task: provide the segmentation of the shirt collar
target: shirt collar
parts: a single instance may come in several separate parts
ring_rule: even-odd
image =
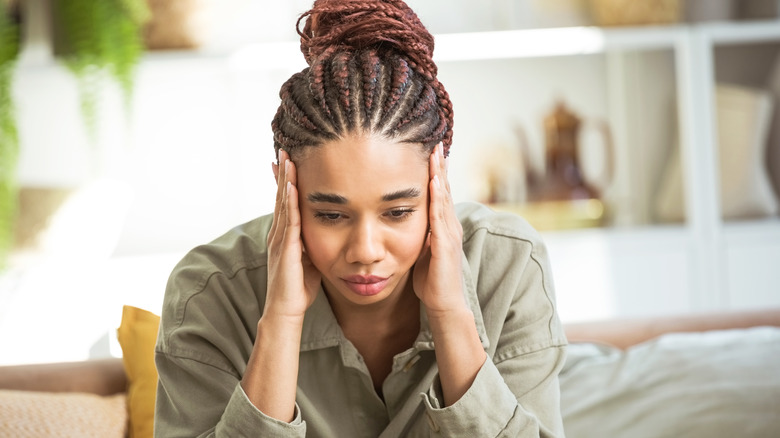
[[[305,315],[302,332],[300,351],[307,351],[331,347],[339,345],[345,338],[321,286],[317,296]],[[484,349],[488,350],[489,342],[485,328],[474,281],[468,268],[468,263],[464,253],[462,263],[463,271],[462,275],[464,296],[473,314],[478,334]],[[428,318],[424,308],[421,303],[420,316],[420,332],[413,346],[419,350],[434,350],[433,339]]]
[[[326,348],[338,345],[344,338],[343,332],[338,324],[328,300],[322,287],[322,285],[312,305],[306,311],[303,324],[300,351],[306,351]]]

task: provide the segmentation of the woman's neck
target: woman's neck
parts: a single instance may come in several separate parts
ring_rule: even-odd
[[[330,299],[334,314],[345,336],[355,347],[362,356],[370,374],[376,391],[382,397],[382,384],[391,371],[393,359],[396,355],[411,348],[420,330],[420,302],[412,288],[410,279],[404,288],[389,296],[381,302],[370,306],[361,306],[350,303],[346,300]]]
[[[411,325],[419,325],[419,300],[411,286],[411,275],[403,288],[390,295],[380,302],[370,305],[358,305],[350,302],[338,296],[334,297],[326,293],[336,318],[345,333],[354,333],[364,331],[368,333],[380,334],[397,331],[398,327],[407,327]]]

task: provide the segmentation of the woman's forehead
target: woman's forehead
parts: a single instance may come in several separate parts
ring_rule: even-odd
[[[358,193],[381,197],[404,190],[425,188],[428,180],[428,161],[421,156],[421,148],[420,144],[401,143],[377,137],[355,136],[331,141],[310,150],[295,164],[298,171],[298,187],[304,196],[311,193],[323,193],[339,195],[349,199]]]

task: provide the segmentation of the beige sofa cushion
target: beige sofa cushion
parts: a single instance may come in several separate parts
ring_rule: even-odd
[[[125,393],[108,396],[101,396],[83,393],[56,393],[9,390],[0,390],[0,436],[20,438],[87,438],[91,437],[110,438],[122,438],[126,436],[127,428],[127,414]]]

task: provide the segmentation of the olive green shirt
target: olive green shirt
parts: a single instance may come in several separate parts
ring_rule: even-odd
[[[287,423],[266,416],[251,404],[239,383],[251,353],[266,295],[267,277],[267,235],[273,216],[264,216],[235,228],[209,244],[195,248],[174,268],[166,290],[156,351],[156,363],[159,374],[154,434],[159,437],[221,436],[226,437],[563,437],[558,374],[564,362],[566,339],[557,313],[548,256],[540,237],[525,221],[513,215],[496,213],[482,205],[471,203],[456,206],[463,227],[464,281],[466,298],[474,314],[479,335],[488,357],[467,392],[455,403],[444,408],[431,331],[425,313],[421,307],[421,330],[412,347],[394,357],[392,369],[382,386],[383,399],[379,397],[359,352],[343,334],[322,290],[304,317],[294,421]]]

